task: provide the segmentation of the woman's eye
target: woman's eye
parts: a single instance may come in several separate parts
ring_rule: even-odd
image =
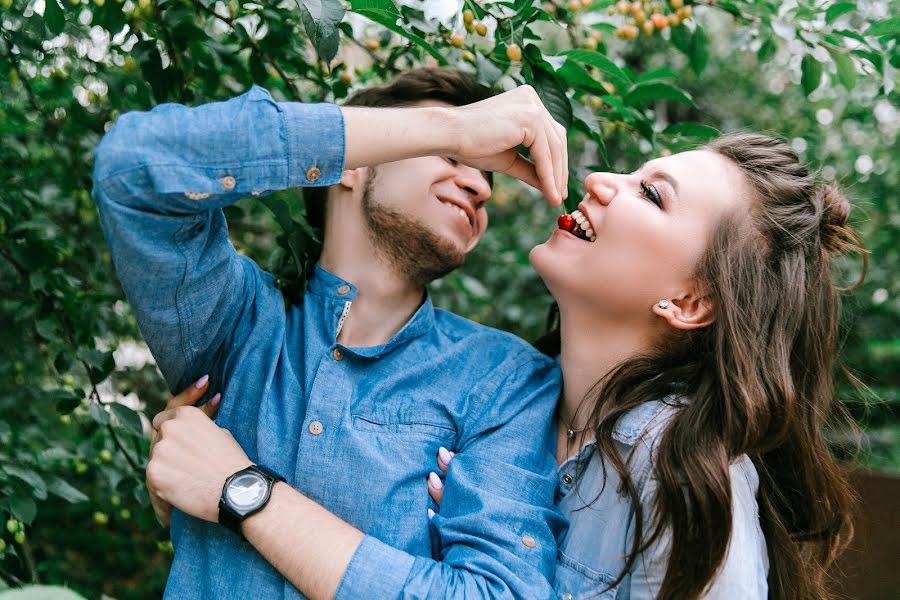
[[[662,209],[662,202],[660,197],[655,186],[648,186],[643,180],[640,184],[643,195],[649,200]]]
[[[458,161],[450,157],[445,157],[445,158],[452,166],[456,166],[459,164]]]

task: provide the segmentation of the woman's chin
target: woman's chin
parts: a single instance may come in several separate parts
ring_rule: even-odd
[[[529,260],[532,266],[543,281],[553,297],[558,300],[560,295],[565,293],[567,272],[571,265],[570,258],[563,254],[548,241],[533,248],[529,254]]]

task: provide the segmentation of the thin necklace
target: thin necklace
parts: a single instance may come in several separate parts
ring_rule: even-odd
[[[566,437],[569,442],[574,439],[576,435],[586,431],[589,427],[587,426],[581,429],[576,430],[572,427],[570,422],[563,416],[561,410],[556,410],[561,422],[565,425],[566,431]]]

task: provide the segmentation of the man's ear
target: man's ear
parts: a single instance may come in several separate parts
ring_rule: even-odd
[[[344,170],[338,184],[350,190],[355,189],[364,183],[366,178],[368,175],[368,167],[359,167],[359,168],[348,170]]]
[[[653,306],[653,312],[667,321],[673,328],[683,330],[691,330],[706,327],[712,324],[716,318],[715,308],[709,296],[693,292],[681,293],[678,297],[661,301]]]

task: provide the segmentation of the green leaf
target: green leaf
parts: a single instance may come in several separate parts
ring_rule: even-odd
[[[132,409],[124,405],[117,403],[111,403],[110,408],[122,426],[136,434],[143,435],[143,426],[139,414]]]
[[[801,85],[805,94],[809,95],[818,88],[821,82],[822,66],[811,54],[806,54],[803,58],[801,64]]]
[[[691,42],[690,59],[691,66],[696,75],[700,76],[708,63],[709,58],[708,43],[706,35],[702,29],[698,27],[694,32]]]
[[[37,506],[30,494],[13,493],[9,498],[9,509],[13,516],[24,523],[30,525],[34,519],[37,513]]]
[[[351,0],[351,11],[361,15],[410,40],[426,51],[443,65],[448,65],[447,61],[434,47],[421,37],[404,29],[398,22],[403,18],[392,0]]]
[[[671,28],[671,41],[674,46],[687,56],[690,56],[692,45],[692,38],[690,30],[683,24]]]
[[[546,108],[553,118],[568,130],[571,126],[572,122],[572,109],[565,91],[563,87],[555,76],[541,69],[534,69],[533,80],[533,85],[538,95]]]
[[[47,484],[47,488],[49,492],[71,503],[83,502],[89,500],[88,496],[83,493],[63,479],[57,476],[49,476]]]
[[[67,389],[57,389],[46,392],[46,399],[51,402],[56,402],[56,410],[61,414],[68,414],[80,404],[82,399],[82,395],[71,390]]]
[[[585,88],[602,95],[607,93],[602,84],[590,75],[584,67],[570,60],[567,60],[555,73],[571,86]]]
[[[64,11],[57,0],[46,0],[43,18],[47,28],[54,37],[63,31],[65,24],[65,16]]]
[[[319,56],[326,64],[330,64],[336,55],[338,50],[340,35],[339,26],[345,14],[345,10],[338,0],[297,0],[301,10],[301,18],[308,36]]]
[[[631,78],[619,67],[610,59],[602,53],[596,51],[579,49],[567,51],[561,54],[574,61],[598,68],[601,72],[605,74],[608,80],[619,89],[626,89],[631,82]]]
[[[9,475],[15,477],[26,483],[31,487],[33,496],[42,500],[47,498],[47,485],[38,473],[30,469],[13,465],[4,465],[3,470]]]
[[[857,73],[852,59],[846,52],[831,51],[832,58],[836,66],[838,77],[844,87],[848,90],[852,90],[855,84]]]
[[[639,83],[656,80],[679,79],[679,74],[669,68],[665,68],[665,67],[646,72],[640,75],[634,80]]]
[[[772,37],[768,37],[763,43],[757,53],[757,57],[760,62],[766,62],[774,56],[777,50],[777,45]]]
[[[110,420],[109,414],[101,404],[97,402],[91,402],[89,406],[89,414],[95,422],[101,425],[107,425]]]
[[[52,341],[60,337],[58,321],[53,315],[39,320],[36,324],[36,331],[41,337],[48,341]]]
[[[668,83],[657,81],[638,84],[632,87],[624,99],[626,103],[634,106],[647,101],[656,100],[670,100],[679,102],[693,106],[694,102],[690,95],[686,92]]]
[[[58,352],[54,360],[54,368],[61,374],[69,370],[72,360],[70,350],[66,349]]]
[[[662,133],[669,136],[679,136],[706,139],[711,139],[719,136],[720,132],[715,128],[710,126],[692,122],[679,122],[671,125],[665,129]]]
[[[875,36],[877,37],[889,35],[895,35],[900,34],[900,17],[894,17],[873,22],[869,28],[863,34],[867,36]]]
[[[112,351],[103,352],[95,349],[87,349],[81,348],[77,354],[78,358],[86,363],[89,368],[89,375],[92,383],[98,384],[107,378],[110,373],[115,369],[115,363]]]
[[[825,18],[827,23],[830,24],[842,15],[852,11],[856,10],[856,5],[852,2],[837,2],[830,6],[826,11]]]
[[[256,49],[253,49],[248,60],[248,69],[255,83],[262,85],[266,83],[268,79],[268,73],[265,66],[264,60],[260,54]]]

